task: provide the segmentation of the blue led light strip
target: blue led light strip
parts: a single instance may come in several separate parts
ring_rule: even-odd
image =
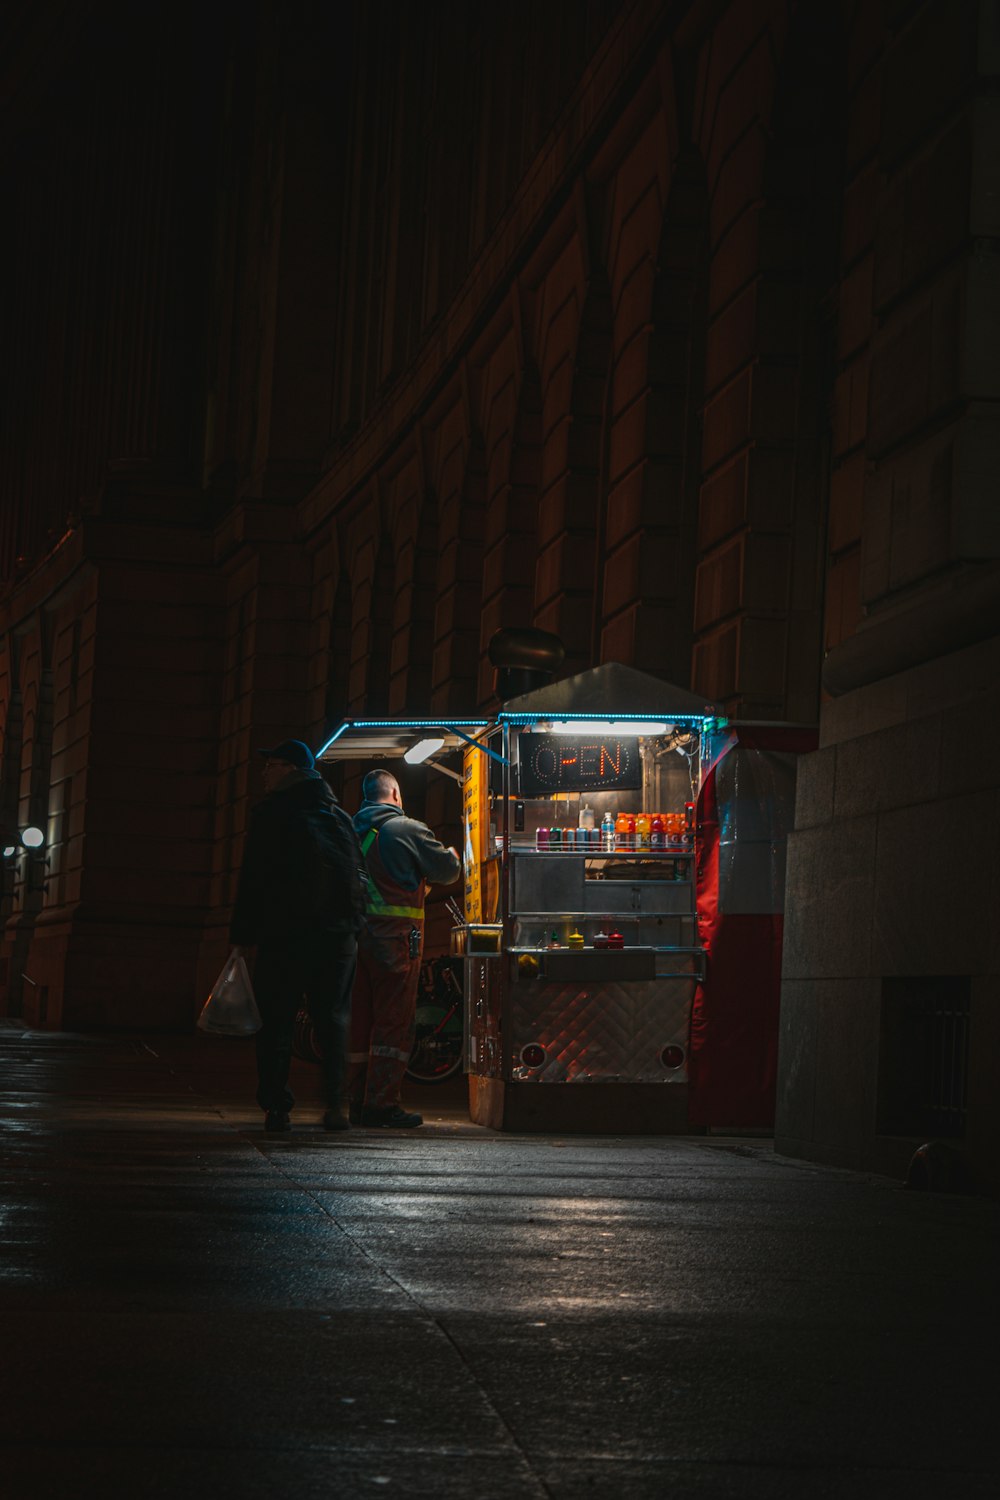
[[[450,721],[437,719],[435,720],[420,720],[406,721],[400,720],[350,721],[350,727],[357,728],[441,728],[458,730],[459,725],[468,728],[485,728],[489,726],[489,720],[480,721],[472,720]]]
[[[450,732],[502,764],[508,763],[504,757],[463,731],[489,729],[492,720],[471,720],[451,721],[439,720],[369,720],[345,721],[331,737],[314,755],[317,760],[349,729],[442,729]],[[725,717],[710,715],[676,714],[663,711],[644,714],[618,713],[607,715],[607,724],[633,723],[637,729],[648,722],[721,727],[727,723]],[[601,722],[603,716],[588,712],[509,713],[500,711],[496,721],[514,726],[526,726],[541,722],[570,723],[578,721]]]
[[[331,747],[350,726],[350,721],[345,721],[334,734],[321,748],[314,752],[314,759],[320,759],[325,752]]]

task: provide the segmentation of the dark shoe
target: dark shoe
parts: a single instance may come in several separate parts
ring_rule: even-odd
[[[362,1109],[360,1123],[365,1126],[373,1126],[383,1128],[413,1128],[423,1124],[422,1115],[405,1111],[398,1105],[383,1107],[368,1106]]]
[[[324,1113],[322,1120],[322,1126],[324,1130],[329,1132],[344,1131],[350,1129],[350,1120],[335,1110],[329,1110]]]
[[[286,1133],[291,1131],[291,1124],[288,1112],[280,1109],[267,1110],[265,1118],[264,1128],[267,1133]]]

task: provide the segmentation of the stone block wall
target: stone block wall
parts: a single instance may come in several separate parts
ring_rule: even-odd
[[[947,1138],[969,1184],[996,1192],[997,1111],[987,1079],[995,1052],[1000,978],[992,915],[998,876],[995,829],[1000,782],[988,744],[996,731],[997,612],[1000,594],[995,466],[989,456],[1000,437],[995,297],[998,246],[993,105],[998,37],[991,7],[932,5],[891,13],[880,48],[871,40],[865,96],[881,102],[854,115],[850,160],[858,166],[846,199],[844,254],[865,267],[865,328],[860,308],[845,321],[854,330],[836,386],[825,679],[835,698],[821,707],[821,752],[802,766],[789,866],[777,1143],[785,1151],[900,1173],[923,1136]],[[950,1055],[932,1059],[940,1074],[932,1079],[914,1032],[905,1038],[893,1018],[897,995],[909,989],[910,1024],[937,980],[942,997],[957,985],[968,998],[968,1018],[954,1024]],[[931,1106],[948,1083],[955,1110],[893,1108],[901,1076],[915,1100]]]
[[[903,1176],[919,1138],[880,1121],[880,1072],[891,1044],[884,1022],[885,981],[940,977],[968,978],[970,990],[964,1129],[949,1140],[964,1159],[973,1185],[1000,1190],[995,1148],[1000,1121],[988,1058],[995,1057],[1000,989],[1000,950],[991,911],[1000,882],[1000,846],[995,836],[1000,809],[1000,781],[990,746],[1000,728],[1000,638],[927,663],[829,704],[823,713],[821,749],[800,762],[795,829],[789,845],[776,1146],[789,1153]]]

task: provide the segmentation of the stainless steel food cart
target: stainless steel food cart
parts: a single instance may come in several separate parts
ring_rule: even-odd
[[[483,739],[492,756],[465,756],[466,803],[489,810],[487,833],[466,853],[481,865],[466,924],[452,935],[455,946],[465,957],[470,1115],[480,1123],[510,1130],[682,1131],[687,1128],[687,1055],[692,997],[702,972],[694,880],[695,842],[694,809],[701,780],[705,739],[721,723],[715,705],[628,667],[611,663],[507,701]]]

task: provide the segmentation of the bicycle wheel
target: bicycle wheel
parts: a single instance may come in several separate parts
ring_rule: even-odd
[[[416,1016],[416,1032],[414,1045],[405,1074],[412,1081],[424,1084],[440,1083],[456,1074],[462,1066],[463,1034],[461,1007],[457,1002],[446,1007],[432,1001],[418,1006]]]

